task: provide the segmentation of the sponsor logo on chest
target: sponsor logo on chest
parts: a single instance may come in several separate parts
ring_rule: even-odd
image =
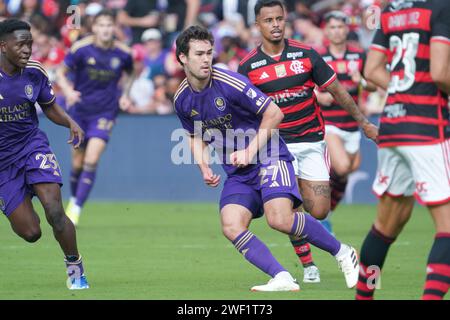
[[[296,60],[294,59],[302,58],[303,56],[303,52],[290,52],[288,53],[287,54],[287,59],[291,59]]]
[[[251,66],[252,69],[255,69],[259,67],[267,65],[267,60],[265,59],[263,60],[262,60],[252,63]]]

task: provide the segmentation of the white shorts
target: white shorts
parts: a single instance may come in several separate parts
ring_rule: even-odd
[[[328,152],[325,141],[321,141],[317,142],[311,142],[293,143],[287,144],[289,150],[295,159],[293,162],[295,174],[298,178],[313,181],[329,181],[330,161]]]
[[[378,164],[377,175],[373,184],[373,190],[377,196],[381,196],[385,193],[394,197],[414,195],[422,204],[429,205],[437,205],[447,203],[450,199],[450,139],[445,142],[438,144],[418,146],[403,146],[384,148],[379,149],[378,154]]]
[[[326,134],[330,134],[328,133],[334,134],[340,137],[344,143],[344,147],[347,153],[352,154],[354,154],[358,152],[360,148],[361,135],[361,131],[356,131],[352,132],[343,130],[335,126],[331,125],[327,125],[326,124],[325,129]]]

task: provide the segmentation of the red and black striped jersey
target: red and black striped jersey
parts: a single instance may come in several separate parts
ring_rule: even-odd
[[[285,116],[279,127],[282,138],[288,143],[321,141],[324,137],[324,120],[314,92],[315,85],[324,88],[331,84],[336,78],[336,74],[327,64],[314,49],[293,40],[286,40],[284,49],[279,59],[271,57],[263,52],[260,46],[252,51],[241,61],[238,72],[248,77],[253,84],[270,97],[281,109]]]
[[[381,16],[381,27],[376,33],[371,49],[380,51],[386,54],[390,65],[391,79],[388,90],[388,97],[380,120],[379,147],[385,147],[403,145],[413,145],[434,144],[450,138],[448,95],[440,90],[433,81],[430,72],[430,43],[434,41],[442,42],[450,45],[450,6],[448,1],[436,0],[422,0],[420,1],[393,1],[383,12]]]
[[[342,57],[335,57],[330,51],[328,47],[321,53],[322,57],[336,73],[339,81],[347,90],[354,100],[357,105],[358,103],[359,89],[359,84],[352,81],[352,77],[351,74],[356,70],[362,74],[365,60],[365,55],[364,51],[356,47],[348,45],[346,50]],[[335,101],[329,106],[321,106],[323,115],[325,120],[325,124],[335,126],[346,131],[358,131],[359,128],[357,123],[354,118]]]

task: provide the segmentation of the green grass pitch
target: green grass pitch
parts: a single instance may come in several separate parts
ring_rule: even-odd
[[[244,260],[222,235],[217,212],[217,204],[168,203],[164,204],[140,203],[87,203],[78,230],[78,241],[91,289],[81,292],[68,291],[65,285],[65,270],[62,254],[46,222],[39,204],[35,203],[41,217],[42,237],[36,244],[28,244],[13,233],[6,218],[0,218],[0,299],[181,299],[185,300],[198,299],[212,300],[223,299],[354,299],[354,290],[346,289],[344,278],[335,261],[329,254],[313,247],[313,256],[321,272],[322,283],[318,284],[301,284],[301,291],[294,293],[255,293],[248,291],[251,286],[268,282],[267,276]],[[433,223],[425,208],[416,207],[411,220],[400,237],[391,248],[383,273],[380,290],[376,293],[376,299],[420,299],[425,277],[426,260],[434,237]],[[376,212],[375,206],[354,205],[350,206],[341,205],[335,213],[332,219],[338,239],[354,246],[359,250],[363,240],[370,227]],[[269,228],[264,218],[252,222],[251,230],[268,245],[272,252],[285,267],[301,281],[302,269],[287,237]]]

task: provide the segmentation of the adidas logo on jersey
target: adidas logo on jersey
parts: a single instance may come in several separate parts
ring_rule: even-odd
[[[280,185],[276,182],[278,181],[274,181],[270,186],[270,188],[276,187],[280,187]]]
[[[259,79],[261,80],[269,78],[269,75],[265,72],[263,72]]]

